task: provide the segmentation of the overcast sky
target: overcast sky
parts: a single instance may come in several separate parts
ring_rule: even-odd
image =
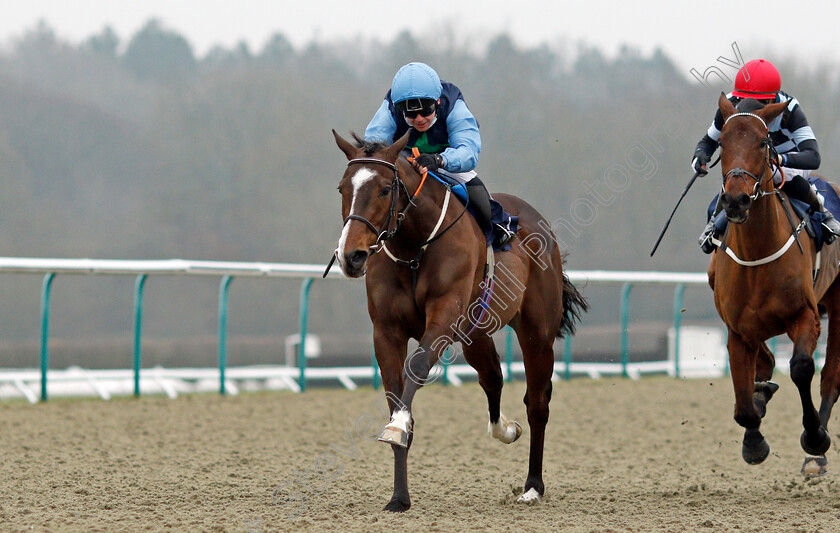
[[[436,24],[445,24],[464,36],[465,41],[479,42],[505,31],[520,45],[529,47],[544,43],[554,46],[564,43],[573,50],[576,43],[583,41],[613,55],[621,44],[633,45],[647,54],[659,45],[685,73],[692,67],[702,71],[715,64],[719,56],[733,57],[732,43],[736,41],[745,61],[758,56],[772,59],[771,51],[814,64],[818,58],[836,61],[840,56],[840,2],[825,0],[791,2],[787,0],[736,1],[702,0],[687,2],[676,0],[587,0],[576,2],[541,0],[420,0],[415,2],[371,0],[3,0],[0,18],[0,42],[9,43],[43,18],[62,38],[78,43],[108,25],[125,41],[154,16],[190,40],[199,56],[216,43],[228,47],[245,40],[254,51],[260,50],[270,35],[280,31],[298,48],[316,39],[328,41],[363,36],[388,41],[405,28],[415,33],[433,32]],[[758,5],[760,14],[733,15],[756,11]]]

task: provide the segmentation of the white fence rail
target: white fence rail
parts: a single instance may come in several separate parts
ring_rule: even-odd
[[[336,380],[349,389],[355,388],[357,379],[378,381],[378,375],[372,367],[334,368],[306,368],[305,357],[300,357],[298,367],[270,366],[227,368],[225,359],[227,292],[230,281],[234,276],[249,276],[302,279],[299,336],[305,341],[308,310],[308,291],[313,280],[321,278],[325,266],[307,264],[227,262],[219,261],[66,259],[0,257],[0,273],[44,274],[41,298],[42,335],[41,344],[41,368],[28,370],[0,369],[0,398],[15,396],[34,402],[39,397],[33,388],[40,382],[40,398],[45,401],[49,394],[94,394],[106,399],[115,394],[131,394],[139,395],[143,392],[164,393],[174,398],[179,392],[217,388],[222,393],[236,394],[240,388],[259,387],[303,391],[307,381]],[[64,370],[49,369],[48,331],[50,286],[55,275],[137,275],[135,287],[135,357],[133,370],[86,370],[75,367]],[[143,283],[148,275],[218,276],[222,278],[219,291],[219,368],[142,369],[140,347]],[[595,376],[617,374],[635,378],[648,372],[680,374],[678,353],[673,361],[632,363],[627,360],[626,323],[630,286],[637,284],[669,284],[675,286],[675,328],[678,336],[682,293],[686,285],[707,284],[706,274],[701,273],[605,271],[567,271],[568,278],[577,283],[622,283],[622,363],[575,363],[567,359],[555,365],[555,375],[568,377],[571,372]],[[475,372],[467,365],[448,365],[444,377],[447,382],[457,384]],[[512,362],[509,353],[503,369],[507,377],[524,373],[522,363]],[[336,267],[327,276],[332,279],[345,279]]]

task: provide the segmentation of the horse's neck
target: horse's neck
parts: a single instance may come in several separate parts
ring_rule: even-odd
[[[441,218],[446,189],[440,182],[429,176],[415,201],[415,205],[410,207],[407,211],[400,230],[394,237],[397,244],[405,244],[409,246],[425,242],[431,235]],[[420,177],[413,175],[404,180],[410,197],[416,193],[420,183]],[[438,229],[438,234],[445,229],[450,222],[450,214]],[[449,214],[454,211],[452,209],[448,209]],[[453,203],[450,198],[449,205]]]
[[[773,254],[789,239],[792,229],[783,210],[780,200],[774,194],[756,200],[751,208],[748,220],[742,224],[729,224],[729,245],[744,258],[755,259]]]

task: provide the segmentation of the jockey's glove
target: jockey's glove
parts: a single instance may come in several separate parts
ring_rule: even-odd
[[[418,167],[424,167],[430,171],[434,171],[444,166],[444,162],[443,157],[439,154],[421,154],[415,158],[415,162]]]
[[[701,150],[697,150],[694,155],[691,165],[692,166],[692,170],[702,176],[704,176],[709,173],[705,167],[710,161],[710,157],[706,153]]]

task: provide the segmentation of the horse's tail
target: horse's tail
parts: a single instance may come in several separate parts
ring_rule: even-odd
[[[557,333],[557,336],[562,338],[575,333],[576,323],[580,320],[582,312],[588,311],[589,307],[588,303],[569,279],[564,271],[562,275],[563,280],[562,303],[563,307],[563,311],[561,323]]]

